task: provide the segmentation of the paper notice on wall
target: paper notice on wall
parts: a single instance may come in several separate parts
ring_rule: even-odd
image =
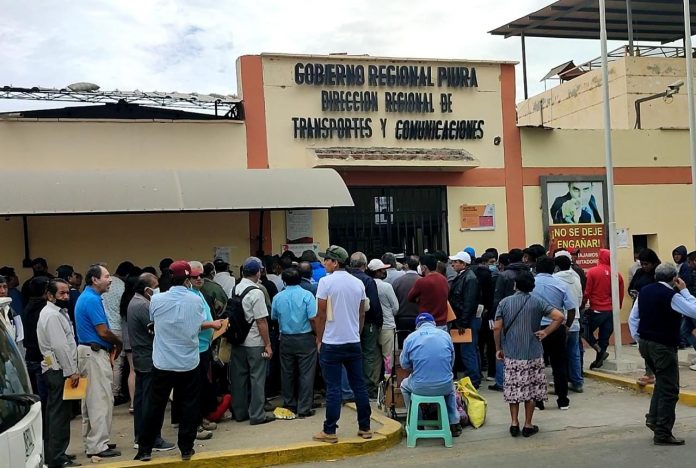
[[[286,210],[286,237],[289,242],[300,240],[313,240],[312,225],[312,210]]]
[[[495,204],[485,204],[483,205],[460,205],[460,230],[495,230]]]
[[[319,243],[302,243],[298,244],[281,244],[281,254],[286,251],[290,251],[299,258],[305,250],[311,250],[318,254],[319,250]]]
[[[220,259],[224,260],[228,264],[230,263],[231,251],[232,250],[230,246],[219,246],[214,248],[213,259]]]
[[[629,228],[620,228],[616,230],[616,239],[618,248],[630,248],[629,241]]]

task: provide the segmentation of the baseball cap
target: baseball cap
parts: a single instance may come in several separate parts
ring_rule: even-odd
[[[256,257],[249,257],[243,262],[242,269],[245,274],[254,275],[258,273],[263,267],[263,265],[260,259]]]
[[[435,319],[434,318],[430,313],[426,312],[421,312],[416,318],[416,327],[420,326],[422,323],[427,322],[435,323]]]
[[[373,259],[368,263],[367,268],[372,271],[376,271],[384,269],[388,269],[392,267],[391,266],[384,263],[379,259]]]
[[[476,258],[475,250],[473,247],[469,246],[467,246],[467,247],[463,249],[463,251],[469,254],[471,258]]]
[[[169,271],[170,270],[173,278],[189,277],[191,273],[191,268],[188,262],[182,260],[173,262],[169,267]]]
[[[342,263],[346,263],[349,258],[348,252],[343,248],[339,246],[335,245],[331,245],[331,246],[327,248],[326,252],[320,253],[319,252],[319,256],[323,258],[332,259]]]
[[[572,259],[571,253],[569,251],[565,250],[559,250],[554,254],[554,258],[558,258],[559,257],[564,256],[570,259]]]
[[[461,261],[467,264],[471,264],[471,258],[470,254],[464,251],[459,252],[454,256],[450,256],[449,259],[453,261]]]

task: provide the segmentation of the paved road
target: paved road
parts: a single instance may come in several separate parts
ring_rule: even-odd
[[[649,398],[609,384],[586,381],[586,393],[579,395],[571,395],[571,410],[561,411],[555,408],[554,400],[550,400],[545,411],[535,413],[535,423],[540,426],[542,432],[528,439],[520,438],[514,439],[508,435],[509,415],[499,393],[483,392],[490,401],[486,425],[477,430],[467,428],[451,449],[444,448],[441,442],[433,440],[419,441],[417,449],[408,449],[403,440],[401,445],[386,451],[361,457],[331,462],[331,466],[341,467],[440,466],[467,466],[560,467],[600,467],[607,468],[680,467],[693,466],[696,455],[696,408],[678,406],[675,434],[686,438],[688,445],[680,447],[657,447],[653,445],[651,434],[643,424]],[[327,466],[326,462],[314,465]]]

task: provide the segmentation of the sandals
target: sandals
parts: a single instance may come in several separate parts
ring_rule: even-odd
[[[518,437],[520,434],[520,429],[519,425],[511,425],[509,429],[510,435],[513,437]]]
[[[531,426],[533,427],[524,427],[522,430],[522,435],[525,437],[529,437],[539,432],[539,427],[535,425]]]

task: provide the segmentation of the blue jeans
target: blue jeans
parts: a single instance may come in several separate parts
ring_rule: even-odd
[[[342,400],[346,401],[349,400],[354,400],[355,396],[350,386],[348,379],[347,372],[345,368],[343,368],[341,378],[341,388]]]
[[[405,377],[400,386],[406,407],[410,412],[410,399],[412,393],[424,396],[435,396],[444,395],[448,414],[448,419],[450,424],[457,424],[461,421],[457,409],[453,383],[449,383],[442,385],[424,385],[410,382],[410,377]]]
[[[361,343],[355,343],[336,345],[322,343],[320,353],[320,364],[326,387],[326,414],[324,424],[324,433],[329,434],[335,434],[341,410],[341,382],[342,368],[346,370],[350,387],[354,393],[358,416],[358,425],[360,430],[370,430],[370,423],[371,409],[363,376]]]
[[[579,331],[571,331],[573,332],[568,332],[566,345],[568,361],[568,381],[575,386],[581,387],[584,382],[581,365],[581,358],[579,344]]]
[[[480,359],[478,348],[478,337],[481,324],[481,318],[476,318],[474,317],[471,322],[472,339],[472,343],[464,343],[460,345],[461,360],[464,368],[464,375],[470,377],[473,385],[477,388],[479,387],[481,382]]]
[[[495,379],[496,385],[502,388],[504,387],[504,361],[496,359],[496,375]]]

